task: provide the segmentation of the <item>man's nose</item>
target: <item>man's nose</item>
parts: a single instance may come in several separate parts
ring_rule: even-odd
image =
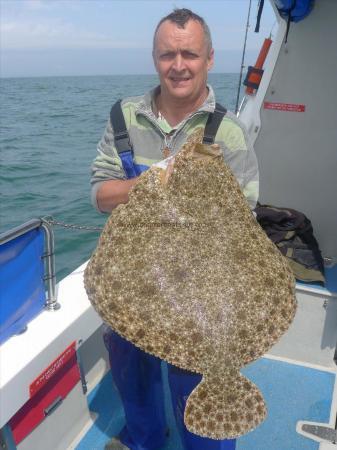
[[[175,71],[179,72],[183,70],[185,68],[184,63],[184,59],[180,53],[177,53],[174,59],[173,63],[173,67],[172,67]]]

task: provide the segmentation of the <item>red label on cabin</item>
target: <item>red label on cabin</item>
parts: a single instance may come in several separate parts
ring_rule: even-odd
[[[65,365],[76,353],[76,343],[75,341],[69,345],[49,366],[30,384],[29,389],[30,397],[33,397],[49,380],[52,376],[62,369]]]
[[[278,110],[281,111],[300,112],[304,112],[305,110],[305,105],[299,104],[280,103],[274,102],[264,102],[264,109]]]

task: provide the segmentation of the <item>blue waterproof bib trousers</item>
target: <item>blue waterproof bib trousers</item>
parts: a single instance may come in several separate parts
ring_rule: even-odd
[[[162,379],[161,360],[144,352],[120,336],[108,327],[104,334],[105,345],[108,351],[113,380],[119,392],[124,409],[126,424],[119,435],[120,441],[132,450],[160,450],[165,442],[167,429],[164,406],[164,395]],[[172,404],[178,430],[185,450],[235,450],[235,440],[214,440],[201,437],[189,432],[185,426],[183,419],[186,402],[189,395],[201,379],[201,375],[188,372],[168,364],[168,378],[171,395]],[[128,178],[134,178],[149,167],[141,165],[136,165],[133,160],[132,152],[124,151],[121,157],[124,169]]]
[[[167,427],[165,418],[164,397],[161,366],[161,360],[144,352],[109,329],[104,334],[105,344],[108,350],[113,380],[119,392],[124,409],[126,424],[119,435],[120,441],[132,450],[160,450],[165,444]],[[213,440],[197,436],[186,429],[183,418],[187,397],[201,380],[201,375],[184,371],[168,364],[168,378],[171,394],[172,404],[177,426],[184,450],[235,450],[235,440]]]

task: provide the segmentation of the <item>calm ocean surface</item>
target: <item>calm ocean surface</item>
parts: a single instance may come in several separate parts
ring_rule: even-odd
[[[23,78],[1,79],[0,104],[1,195],[0,224],[0,232],[4,232],[33,218],[52,216],[55,220],[82,225],[103,226],[108,216],[98,214],[92,207],[90,201],[90,165],[96,154],[96,146],[104,130],[111,106],[117,99],[125,96],[142,94],[157,84],[157,77],[151,75],[121,76]],[[99,233],[65,229],[55,226],[55,237],[57,280],[59,280],[89,258],[96,244]],[[238,74],[211,74],[209,80],[215,91],[218,101],[233,111],[235,106],[238,78]]]

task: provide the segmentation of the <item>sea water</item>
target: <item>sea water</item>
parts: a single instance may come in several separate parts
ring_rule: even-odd
[[[33,218],[51,216],[56,220],[71,224],[98,227],[102,227],[109,216],[95,212],[90,202],[90,166],[96,155],[97,143],[103,134],[111,106],[117,99],[132,95],[141,95],[159,83],[156,75],[126,75],[122,76],[16,78],[1,79],[0,104],[0,136],[1,166],[0,179],[1,187],[0,232],[4,232]],[[55,225],[56,268],[58,281],[89,258],[96,244],[100,232],[66,229]],[[217,101],[234,112],[239,74],[210,74],[209,81],[215,90]]]

